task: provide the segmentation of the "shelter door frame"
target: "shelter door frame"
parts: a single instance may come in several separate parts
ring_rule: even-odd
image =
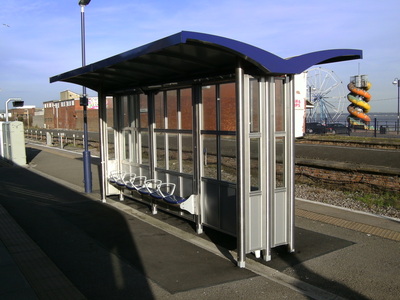
[[[238,168],[237,193],[237,210],[238,266],[244,267],[246,254],[253,252],[258,254],[262,251],[264,260],[271,260],[271,248],[282,245],[287,245],[290,252],[294,251],[293,231],[294,225],[293,211],[294,201],[294,167],[293,163],[294,147],[294,123],[293,117],[294,113],[293,76],[272,76],[256,78],[243,73],[240,66],[237,71],[237,128]]]

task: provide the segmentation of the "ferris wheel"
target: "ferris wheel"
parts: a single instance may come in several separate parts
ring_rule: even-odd
[[[307,79],[308,97],[311,107],[307,111],[306,117],[307,122],[333,123],[337,120],[343,111],[345,104],[345,89],[342,82],[339,78],[333,71],[319,67],[310,69],[307,72]]]

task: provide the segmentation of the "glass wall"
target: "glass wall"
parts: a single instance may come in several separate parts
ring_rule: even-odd
[[[121,115],[124,117],[119,119],[122,127],[122,150],[121,152],[123,161],[137,165],[142,164],[148,164],[149,160],[148,126],[147,122],[148,118],[147,97],[143,95],[130,95],[129,97],[125,96],[120,99]]]
[[[119,103],[120,126],[122,127],[121,144],[121,155],[123,163],[131,165],[137,174],[152,176],[153,169],[158,172],[158,176],[164,180],[171,180],[178,185],[180,176],[184,176],[187,179],[192,178],[194,169],[193,162],[193,115],[192,92],[192,88],[186,88],[157,92],[148,96],[144,94],[139,94],[121,97]],[[152,116],[149,112],[149,106],[154,108]],[[152,124],[148,124],[150,120],[154,120]],[[153,155],[150,146],[155,151]],[[177,185],[177,190],[179,193],[180,189]],[[191,189],[185,186],[185,190]]]
[[[141,94],[139,96],[139,109],[138,124],[139,122],[138,139],[139,140],[138,147],[140,148],[139,159],[139,164],[149,164],[149,137],[148,122],[149,118],[148,103],[147,95]]]
[[[155,129],[156,143],[155,147],[157,151],[156,163],[156,167],[158,171],[170,173],[180,173],[193,174],[192,137],[192,92],[189,87],[188,89],[180,89],[164,91],[157,93],[154,100],[155,104]]]
[[[276,78],[275,81],[275,131],[277,132],[281,131],[285,131],[285,125],[286,121],[285,118],[284,87],[284,78]]]
[[[285,188],[285,177],[286,155],[285,157],[286,149],[286,128],[285,105],[285,101],[284,78],[277,77],[279,78],[275,78],[275,117],[276,115],[275,124],[275,184],[275,188]]]
[[[133,99],[133,95],[127,96],[122,96],[119,100],[119,104],[122,116],[123,117],[118,119],[122,128],[122,137],[123,141],[122,158],[125,161],[131,162],[134,160],[133,155],[134,152],[131,146],[133,144],[136,142],[135,135],[132,129],[135,123],[135,117],[133,113],[134,111],[132,107],[134,103]]]
[[[260,84],[258,80],[254,78],[250,78],[249,83],[249,109],[250,131],[249,135],[250,139],[250,168],[251,166],[250,175],[250,183],[251,191],[258,191],[260,188],[260,164],[261,138],[260,115],[261,111],[260,94]]]
[[[178,115],[178,122],[180,131],[179,135],[181,143],[181,159],[182,163],[181,168],[181,172],[188,174],[193,174],[193,135],[192,131],[193,125],[193,113],[192,94],[192,90],[193,89],[189,88],[179,90]]]
[[[236,183],[237,172],[236,161],[236,106],[235,83],[225,83],[215,85],[203,86],[202,91],[202,99],[203,117],[202,124],[203,160],[204,164],[203,169],[204,171],[202,176],[208,178],[221,181]]]
[[[275,148],[276,146],[275,155],[275,160],[276,158],[275,165],[275,187],[278,188],[284,188],[285,186],[285,164],[286,166],[285,157],[285,137],[276,137],[275,142]]]

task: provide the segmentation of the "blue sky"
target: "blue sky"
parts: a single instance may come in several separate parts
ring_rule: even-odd
[[[364,59],[321,66],[332,71],[347,85],[350,77],[359,73],[368,75],[372,88],[371,112],[397,112],[397,87],[392,84],[394,78],[400,77],[400,4],[398,0],[377,1],[373,0],[300,1],[296,0],[279,1],[233,0],[204,1],[158,0],[137,1],[131,0],[110,1],[106,0],[92,0],[85,10],[86,32],[86,63],[89,64],[184,30],[214,34],[234,39],[254,45],[284,58],[320,50],[342,48],[362,49],[364,53]],[[80,21],[80,8],[77,0],[2,0],[0,15],[0,110],[8,98],[21,97],[27,105],[42,107],[42,102],[59,99],[59,93],[67,89],[79,93],[82,87],[73,84],[61,83],[49,84],[49,77],[77,68],[81,66]],[[89,96],[97,96],[92,91]]]

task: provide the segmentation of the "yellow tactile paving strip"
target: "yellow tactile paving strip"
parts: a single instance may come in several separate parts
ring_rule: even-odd
[[[357,222],[350,221],[338,218],[309,211],[300,209],[296,209],[296,216],[302,217],[313,220],[353,230],[392,240],[396,241],[400,241],[400,232],[395,231],[365,224]]]

